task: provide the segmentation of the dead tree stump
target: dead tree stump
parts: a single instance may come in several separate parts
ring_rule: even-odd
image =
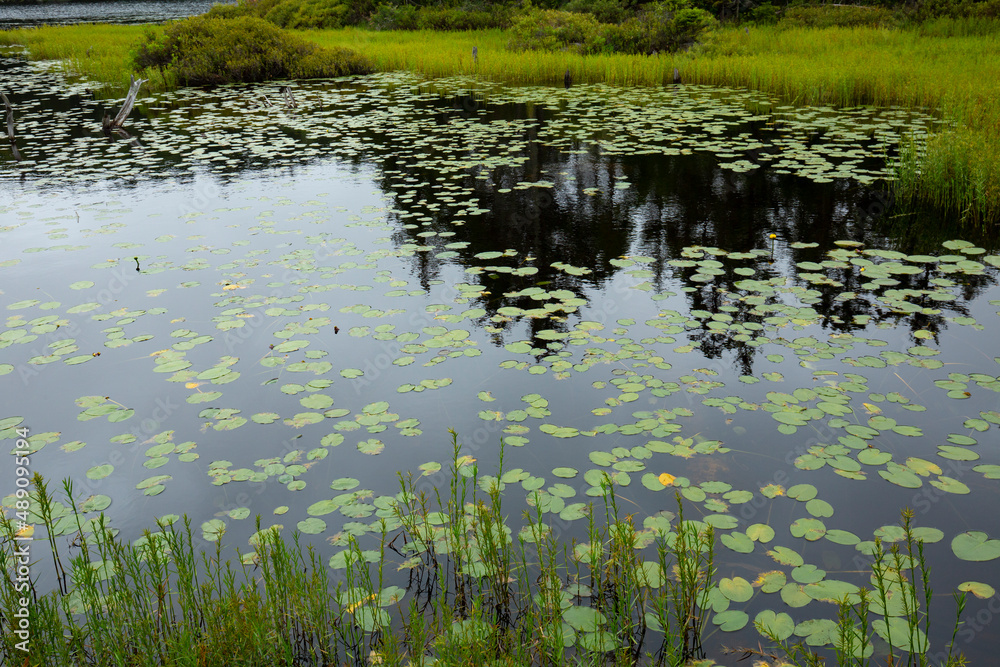
[[[140,88],[142,84],[148,81],[147,79],[135,79],[134,75],[130,75],[131,82],[129,91],[122,106],[113,119],[106,114],[103,121],[103,128],[106,133],[116,129],[122,128],[133,107]]]
[[[6,95],[0,91],[0,98],[2,101],[6,110],[6,125],[8,138],[11,143],[13,143],[15,139],[15,134],[13,116],[13,107]]]

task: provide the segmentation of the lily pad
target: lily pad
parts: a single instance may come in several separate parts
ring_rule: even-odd
[[[951,549],[958,558],[968,561],[989,561],[1000,558],[1000,539],[990,539],[985,532],[977,531],[969,531],[958,535],[952,540]]]

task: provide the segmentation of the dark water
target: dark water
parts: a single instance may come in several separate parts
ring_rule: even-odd
[[[39,65],[4,61],[4,80],[17,81],[18,154],[0,148],[0,277],[6,328],[0,335],[4,416],[21,417],[35,436],[33,466],[51,479],[71,476],[83,493],[109,497],[108,514],[126,536],[135,536],[158,516],[187,513],[196,523],[222,518],[232,544],[244,544],[256,513],[290,531],[347,476],[378,497],[398,490],[395,474],[449,459],[451,427],[485,475],[496,470],[501,436],[508,442],[505,465],[570,487],[564,504],[592,501],[591,469],[612,472],[637,523],[673,506],[673,489],[652,483],[663,472],[682,478],[689,517],[717,520],[721,536],[768,523],[777,536],[747,553],[718,545],[719,576],[753,580],[759,572],[788,568],[765,554],[779,544],[791,548],[833,580],[864,584],[864,551],[828,538],[796,535],[813,518],[866,542],[910,505],[919,525],[942,532],[928,547],[941,627],[933,646],[947,642],[951,589],[967,580],[999,585],[995,563],[961,561],[949,545],[964,530],[1000,537],[996,512],[998,371],[996,239],[988,233],[896,210],[882,178],[899,131],[933,127],[932,120],[900,111],[791,109],[746,92],[690,87],[659,91],[621,91],[605,87],[503,89],[472,81],[423,82],[405,75],[293,84],[297,107],[285,107],[274,85],[179,92],[142,100],[124,138],[100,134],[104,104],[88,97],[86,81],[68,85]],[[315,541],[327,556],[343,549],[345,526],[364,532],[375,517],[361,505],[327,514]],[[975,656],[998,644],[990,599],[972,599],[960,646]],[[791,607],[776,593],[760,593],[730,610],[787,612],[797,622],[835,614],[826,601]],[[547,495],[547,518],[566,539],[582,536],[583,521],[567,518]],[[717,647],[759,640],[749,623],[741,633],[713,633],[713,658],[733,664]],[[799,484],[812,485],[834,514],[784,495]],[[508,481],[510,517],[536,500]],[[95,405],[109,405],[116,417],[86,414]]]
[[[228,4],[209,0],[140,0],[125,2],[66,2],[14,5],[0,4],[0,29],[8,29],[44,25],[64,25],[89,22],[96,23],[116,23],[127,24],[158,23],[204,13],[215,4]]]

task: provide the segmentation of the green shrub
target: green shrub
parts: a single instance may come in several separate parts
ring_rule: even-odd
[[[994,19],[1000,19],[1000,0],[987,0],[983,2],[976,3],[974,10],[974,15],[979,18]]]
[[[212,17],[231,18],[238,16],[254,16],[262,18],[280,27],[287,28],[316,28],[331,29],[356,24],[365,20],[375,7],[374,0],[239,0],[237,5],[216,5],[208,12]]]
[[[453,8],[433,8],[429,7],[421,8],[417,13],[417,29],[428,29],[444,31],[459,31],[509,27],[511,23],[511,10],[498,6],[489,11]]]
[[[597,53],[605,48],[605,39],[601,25],[592,15],[558,10],[531,10],[520,15],[514,22],[508,47],[513,50],[529,50],[568,51],[581,54]]]
[[[787,25],[799,27],[815,27],[819,28],[834,27],[892,27],[898,24],[899,20],[893,12],[887,9],[879,7],[845,6],[801,6],[787,9],[781,23]]]
[[[168,68],[183,85],[218,84],[236,82],[257,82],[271,79],[329,77],[366,73],[374,69],[366,59],[347,49],[324,49],[286,32],[264,20],[250,15],[231,18],[203,15],[168,24],[162,32],[147,32],[145,42],[140,45],[133,57],[134,65],[141,70],[146,67]]]
[[[686,0],[663,0],[645,5],[638,15],[617,25],[600,23],[591,14],[552,10],[535,10],[524,13],[514,22],[508,47],[515,50],[536,49],[554,51],[564,50],[582,54],[605,52],[637,54],[650,54],[654,52],[672,52],[688,48],[703,37],[717,22],[707,11],[691,7]]]
[[[369,26],[377,30],[417,30],[462,31],[510,27],[511,11],[505,7],[498,6],[492,11],[469,9],[434,7],[417,7],[410,5],[381,5],[368,19]]]
[[[778,13],[779,9],[769,2],[755,6],[749,13],[750,20],[754,23],[760,25],[772,25],[777,23],[779,18]]]
[[[911,7],[907,8],[906,13],[910,19],[922,23],[939,19],[993,19],[1000,18],[1000,0],[920,0]]]
[[[618,25],[608,25],[604,31],[607,48],[610,52],[633,54],[651,54],[653,50],[650,45],[651,41],[644,25],[636,19],[632,18]]]
[[[237,4],[215,4],[209,9],[208,14],[217,18],[235,18],[246,15],[252,15],[244,2]]]
[[[689,6],[685,0],[666,0],[662,2],[650,3],[644,7],[637,17],[630,19],[619,26],[609,26],[605,33],[611,50],[624,53],[635,53],[672,52],[689,48],[696,42],[702,40],[710,29],[716,25],[716,21],[709,12]]]
[[[411,5],[396,6],[392,5],[380,5],[377,10],[368,20],[369,25],[376,30],[415,30],[417,26],[417,8]]]
[[[620,24],[627,20],[632,14],[621,0],[571,0],[561,8],[566,11],[592,14],[600,23],[611,24]]]
[[[971,16],[975,13],[975,5],[980,4],[969,0],[918,0],[907,9],[911,19],[918,21],[924,21],[941,18],[957,18]]]

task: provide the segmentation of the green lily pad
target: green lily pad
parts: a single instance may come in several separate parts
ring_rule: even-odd
[[[713,623],[719,626],[719,629],[726,632],[732,632],[740,630],[745,627],[749,621],[749,617],[745,612],[737,610],[728,610],[717,614],[713,618]]]
[[[767,543],[771,541],[775,535],[774,529],[765,524],[756,523],[749,526],[745,531],[748,537],[756,542]]]
[[[369,439],[358,443],[357,449],[362,453],[370,455],[376,455],[384,451],[385,445],[382,441],[375,439]]]
[[[970,592],[978,598],[983,599],[988,599],[996,595],[996,591],[993,586],[981,582],[971,581],[967,581],[958,585],[957,588],[960,591]]]
[[[763,610],[757,614],[754,620],[754,625],[763,636],[771,638],[778,641],[783,641],[793,634],[795,627],[795,623],[789,615],[783,612],[779,613],[769,610]]]
[[[745,602],[749,600],[753,597],[753,588],[746,579],[737,576],[733,578],[722,578],[719,582],[718,586],[723,595],[728,599],[735,602]]]
[[[89,479],[96,480],[104,479],[114,471],[114,466],[110,464],[100,464],[102,465],[95,466],[87,470],[86,475]]]
[[[968,561],[989,561],[1000,558],[1000,539],[990,539],[985,532],[977,531],[969,531],[958,535],[953,540],[951,546],[954,553],[958,558]]]
[[[297,529],[304,534],[310,534],[312,535],[319,534],[325,531],[327,526],[326,522],[316,517],[310,517],[310,518],[297,522]]]

